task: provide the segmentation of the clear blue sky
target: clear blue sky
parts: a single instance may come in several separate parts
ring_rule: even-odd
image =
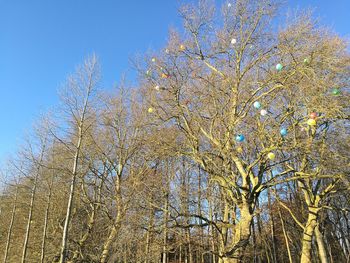
[[[178,1],[173,0],[22,0],[0,0],[0,163],[9,154],[15,152],[24,134],[31,129],[32,124],[43,112],[58,103],[57,90],[64,81],[67,74],[73,71],[76,65],[80,63],[86,55],[94,52],[99,56],[102,66],[104,85],[111,86],[120,79],[121,74],[125,73],[129,76],[133,76],[129,62],[129,58],[136,54],[163,46],[167,38],[168,29],[172,26],[178,27],[182,24],[177,13]],[[322,18],[323,23],[327,24],[344,36],[349,36],[350,21],[349,16],[350,0],[290,0],[288,6],[292,8],[312,6],[316,8],[315,14]]]

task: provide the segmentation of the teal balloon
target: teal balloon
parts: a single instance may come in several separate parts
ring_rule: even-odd
[[[239,142],[243,142],[245,139],[244,135],[240,134],[236,136],[236,141]]]
[[[288,130],[286,128],[282,128],[280,131],[281,136],[286,136],[288,134]]]
[[[276,70],[279,71],[281,71],[283,68],[282,64],[278,63],[276,66]]]
[[[261,103],[257,101],[255,103],[254,101],[254,105],[253,103],[254,108],[259,109],[261,107]]]

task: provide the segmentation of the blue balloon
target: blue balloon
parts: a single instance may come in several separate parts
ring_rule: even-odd
[[[237,142],[241,142],[245,140],[245,139],[244,135],[240,134],[236,136],[236,140]]]
[[[280,133],[282,136],[286,136],[288,134],[288,130],[286,128],[282,128],[280,131]]]
[[[254,108],[259,109],[261,107],[261,103],[257,101],[255,103],[254,101],[254,105],[253,103]]]

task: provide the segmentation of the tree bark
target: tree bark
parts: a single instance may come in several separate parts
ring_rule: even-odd
[[[249,241],[249,240],[251,233],[251,224],[253,216],[252,215],[250,211],[249,203],[245,202],[240,206],[240,220],[238,224],[237,224],[235,228],[234,241],[232,245],[231,246],[234,250],[232,255],[230,261],[226,261],[229,260],[224,258],[224,262],[237,263],[241,262],[243,258],[245,249]]]
[[[124,207],[122,204],[122,199],[120,185],[120,174],[118,174],[115,184],[116,184],[116,197],[117,215],[114,222],[110,233],[108,237],[103,246],[103,250],[101,256],[100,263],[104,263],[108,261],[107,260],[112,243],[115,239],[120,229],[121,225],[121,221],[125,212]]]
[[[300,263],[311,263],[312,261],[312,240],[317,222],[317,210],[310,208],[309,207],[309,212],[307,220],[303,234],[302,245],[302,251]]]
[[[162,255],[163,253],[162,259],[162,263],[167,263],[167,245],[168,231],[167,227],[168,215],[168,206],[169,208],[168,192],[165,197],[164,212],[163,230],[163,246],[162,251],[163,249]]]
[[[51,179],[49,187],[49,192],[47,198],[47,205],[45,211],[44,225],[43,230],[43,234],[41,248],[41,257],[40,262],[43,263],[44,263],[45,259],[45,253],[46,243],[47,231],[48,219],[50,207],[51,198],[52,194],[52,188],[54,176],[52,176]]]
[[[315,228],[315,232],[316,240],[318,248],[319,255],[321,262],[322,263],[328,263],[327,253],[325,245],[323,238],[323,236],[319,228],[319,227],[318,223]]]
[[[7,261],[8,253],[10,245],[11,240],[11,236],[14,222],[17,205],[18,190],[18,186],[16,186],[15,198],[11,215],[11,219],[8,231],[7,239],[6,244],[4,256],[4,261],[2,262],[6,263]]]
[[[73,206],[73,201],[75,194],[76,181],[77,169],[80,151],[82,140],[82,128],[83,127],[79,126],[79,130],[78,141],[76,150],[74,158],[71,181],[70,186],[70,192],[67,209],[66,212],[66,216],[63,231],[62,242],[61,246],[60,261],[58,262],[62,263],[66,262],[66,256],[67,258],[66,252],[68,236],[68,230],[71,219],[71,215]]]
[[[39,163],[37,165],[36,173],[34,179],[33,187],[32,187],[30,203],[29,207],[29,211],[25,236],[22,253],[22,258],[21,262],[24,263],[26,260],[26,256],[28,247],[29,237],[32,221],[34,205],[35,198],[37,185],[40,169],[40,168],[44,154],[45,146],[44,144],[43,147],[41,151]]]

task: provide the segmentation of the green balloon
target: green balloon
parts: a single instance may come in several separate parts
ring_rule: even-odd
[[[310,62],[308,58],[305,58],[303,62],[305,63],[303,64],[309,64],[309,62]]]
[[[341,90],[337,88],[333,88],[332,93],[334,95],[338,95],[342,92],[339,91]]]

